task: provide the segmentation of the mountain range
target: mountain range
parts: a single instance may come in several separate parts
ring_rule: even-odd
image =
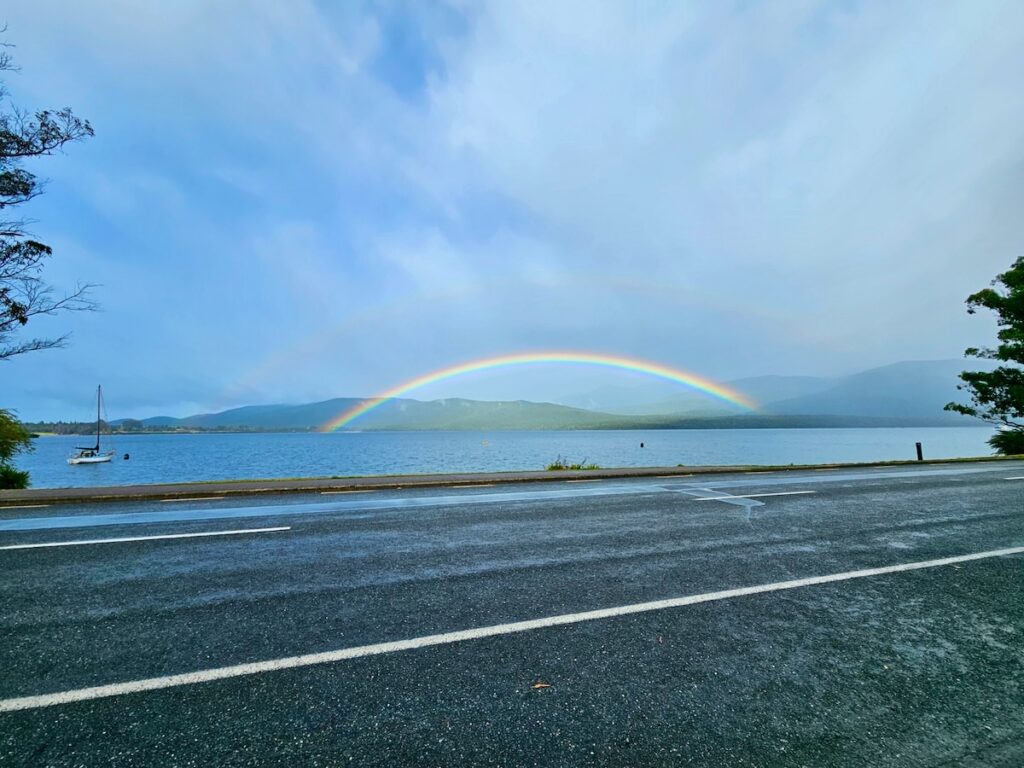
[[[362,415],[347,428],[366,430],[460,430],[727,427],[968,425],[978,422],[943,410],[944,404],[960,396],[956,389],[957,374],[966,367],[977,367],[976,361],[942,360],[902,362],[842,377],[768,376],[742,379],[726,383],[760,404],[757,413],[750,414],[722,404],[694,391],[658,401],[625,401],[621,390],[596,390],[578,398],[563,398],[563,402],[487,401],[453,398],[425,401],[403,398],[386,401]],[[160,416],[141,420],[141,428],[303,430],[315,429],[365,401],[360,398],[336,398],[315,403],[247,406],[181,418]]]

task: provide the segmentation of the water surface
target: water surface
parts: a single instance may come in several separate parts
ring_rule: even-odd
[[[922,441],[926,458],[990,455],[992,451],[985,442],[993,431],[987,427],[904,428],[554,431],[438,432],[382,432],[124,435],[112,439],[118,457],[110,464],[68,466],[66,459],[82,436],[43,437],[33,441],[37,450],[17,458],[16,465],[31,472],[33,487],[62,487],[238,479],[486,471],[537,470],[561,456],[573,462],[593,462],[603,467],[811,463],[911,459],[915,456],[914,442]],[[130,453],[129,462],[120,457]]]

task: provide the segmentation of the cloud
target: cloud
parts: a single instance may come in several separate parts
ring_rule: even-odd
[[[806,323],[832,324],[837,342],[861,335],[859,351],[843,343],[842,355],[854,360],[939,351],[935,323],[944,331],[966,328],[950,301],[1011,260],[1016,228],[1004,221],[998,248],[979,255],[970,245],[991,225],[984,213],[1006,193],[1008,177],[1018,176],[1023,150],[1016,136],[1024,107],[1011,82],[1022,61],[1019,10],[999,3],[932,7],[926,14],[911,6],[796,3],[782,13],[761,6],[703,7],[684,15],[606,5],[579,15],[548,7],[496,4],[480,15],[470,42],[449,61],[450,78],[435,89],[435,108],[454,151],[469,153],[482,180],[541,221],[563,246],[563,258],[583,270],[630,270],[766,306],[800,306]],[[921,332],[907,334],[910,344],[879,343],[887,325],[909,323],[917,312]]]
[[[72,105],[96,124],[97,138],[46,165],[51,191],[33,205],[40,235],[71,244],[51,265],[54,281],[102,273],[108,311],[45,371],[117,367],[110,338],[130,353],[144,401],[177,409],[170,380],[189,392],[179,400],[232,405],[223,398],[285,400],[373,392],[427,370],[485,355],[544,347],[571,347],[653,358],[718,378],[771,373],[841,373],[898,359],[953,356],[992,331],[963,313],[962,301],[1019,254],[1024,106],[1016,76],[1024,66],[1022,11],[1006,3],[943,4],[794,2],[777,4],[494,3],[428,6],[249,2],[244,4],[52,2],[16,3],[7,18],[23,72],[10,82],[19,102]],[[31,404],[30,388],[4,384],[8,401]],[[44,368],[26,357],[17,369],[27,382]]]

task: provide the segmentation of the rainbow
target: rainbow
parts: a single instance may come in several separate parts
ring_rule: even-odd
[[[389,389],[346,410],[321,426],[318,431],[330,432],[346,426],[359,417],[386,402],[421,387],[443,380],[478,371],[510,366],[556,363],[602,366],[637,372],[676,382],[743,409],[756,410],[757,406],[754,402],[740,392],[689,372],[652,362],[625,357],[596,353],[564,351],[551,351],[507,355],[484,358],[447,367],[419,376]]]

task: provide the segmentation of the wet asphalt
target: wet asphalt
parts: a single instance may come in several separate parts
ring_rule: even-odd
[[[0,510],[0,546],[288,526],[287,531],[0,551],[0,699],[51,693],[628,604],[1024,545],[1024,479],[1024,463],[1002,463],[908,469],[809,471],[455,489],[449,488],[167,503],[88,504]],[[1024,764],[1024,556],[1013,555],[924,570],[884,575],[147,692],[0,714],[0,766],[126,765],[481,765],[1018,766]]]

